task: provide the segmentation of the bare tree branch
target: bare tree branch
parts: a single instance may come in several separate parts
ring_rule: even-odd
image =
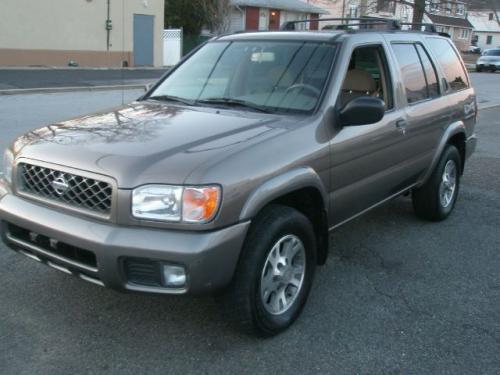
[[[213,31],[219,34],[229,31],[230,21],[230,15],[231,5],[230,0],[207,0],[202,2],[202,6],[207,18],[209,24],[207,26]]]

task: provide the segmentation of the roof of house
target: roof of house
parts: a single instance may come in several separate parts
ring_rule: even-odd
[[[468,14],[468,19],[473,26],[476,32],[500,32],[500,24],[497,20],[500,19],[500,13],[497,12],[499,18],[493,17],[493,20],[489,20],[489,15],[493,11],[469,11]]]
[[[266,8],[284,10],[298,12],[302,13],[323,14],[329,14],[329,12],[319,7],[311,5],[299,0],[231,0],[231,4],[238,6],[249,6],[261,8]]]
[[[473,28],[473,26],[467,19],[455,17],[451,17],[432,14],[428,14],[427,17],[430,19],[433,24],[457,27],[468,28]]]

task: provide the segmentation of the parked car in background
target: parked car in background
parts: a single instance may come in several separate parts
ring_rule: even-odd
[[[480,54],[481,52],[481,48],[476,46],[471,46],[467,49],[467,53],[474,54]]]
[[[476,71],[481,72],[484,70],[488,70],[494,72],[498,69],[500,69],[500,48],[491,49],[485,50],[479,58],[476,63]]]
[[[161,294],[215,293],[228,317],[243,327],[267,336],[278,334],[294,322],[300,314],[312,286],[316,267],[325,263],[330,250],[330,232],[375,207],[401,195],[411,194],[415,213],[422,220],[441,221],[449,217],[456,203],[464,165],[476,146],[475,126],[477,111],[476,96],[461,57],[450,39],[433,32],[404,31],[390,27],[380,30],[352,30],[239,33],[214,38],[172,69],[140,99],[123,107],[45,126],[20,136],[6,151],[0,181],[0,219],[2,240],[16,252],[85,281],[119,290]],[[41,287],[38,293],[55,293]]]

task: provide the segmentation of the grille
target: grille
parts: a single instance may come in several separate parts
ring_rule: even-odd
[[[35,196],[66,204],[70,206],[81,208],[103,214],[107,214],[111,211],[112,197],[112,186],[106,182],[69,173],[63,172],[48,168],[25,163],[20,163],[18,166],[19,185],[21,191]]]

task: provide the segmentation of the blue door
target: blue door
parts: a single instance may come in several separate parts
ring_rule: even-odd
[[[154,41],[154,16],[146,15],[134,14],[134,18],[133,29],[134,27],[133,38],[134,64],[136,66],[152,66],[154,53],[153,51]]]

